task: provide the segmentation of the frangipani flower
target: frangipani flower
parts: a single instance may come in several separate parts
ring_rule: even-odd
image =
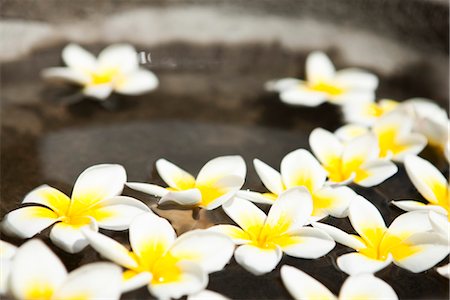
[[[270,204],[274,204],[279,195],[288,189],[301,186],[305,187],[311,195],[313,204],[312,219],[317,220],[321,219],[329,215],[336,217],[345,217],[347,213],[347,209],[351,199],[357,195],[349,187],[332,187],[325,184],[327,173],[313,155],[305,149],[298,149],[286,155],[281,162],[281,173],[271,167],[258,159],[253,160],[255,169],[265,186],[269,189],[270,193],[263,194],[247,191],[240,191],[237,195],[251,201]]]
[[[334,248],[335,243],[331,237],[323,231],[312,227],[303,227],[310,219],[313,208],[311,197],[306,188],[298,187],[289,190],[281,194],[271,207],[267,215],[251,202],[236,197],[222,207],[225,212],[239,227],[232,225],[221,225],[213,226],[209,230],[221,232],[231,237],[238,247],[234,254],[236,261],[248,271],[256,275],[264,274],[273,270],[281,260],[283,252],[290,256],[309,259],[318,258],[326,254]]]
[[[352,123],[367,126],[373,125],[376,120],[388,113],[392,111],[398,107],[400,103],[394,100],[386,99],[382,99],[377,102],[365,101],[354,101],[347,103],[343,106],[342,111],[343,109],[344,118],[347,123]]]
[[[212,159],[203,166],[196,179],[195,177],[165,159],[159,159],[156,163],[156,167],[158,172],[161,177],[170,187],[166,188],[152,184],[129,182],[126,184],[131,188],[152,195],[161,197],[159,204],[171,202],[186,206],[196,206],[211,210],[216,208],[228,201],[236,194],[244,184],[246,173],[246,166],[242,156],[223,156]]]
[[[131,251],[109,237],[87,229],[83,230],[91,245],[95,249],[103,256],[122,266],[127,269],[123,274],[122,291],[130,291],[147,285],[150,293],[160,299],[178,298],[184,295],[196,294],[206,288],[208,281],[208,274],[223,269],[233,254],[234,244],[228,237],[222,234],[205,230],[195,230],[187,232],[177,238],[174,230],[168,221],[151,213],[145,213],[135,218],[130,227],[130,237]]]
[[[352,225],[359,236],[346,233],[339,229],[329,225],[314,222],[313,226],[324,230],[338,242],[356,250],[356,253],[349,253],[338,257],[337,262],[340,269],[350,275],[354,275],[362,273],[374,273],[384,268],[392,262],[401,267],[415,273],[427,270],[441,261],[448,253],[448,246],[440,234],[434,233],[427,214],[423,212],[410,212],[399,216],[387,228],[380,213],[374,205],[359,195],[351,203],[349,209],[349,218]]]
[[[336,72],[335,67],[327,56],[322,52],[315,52],[311,53],[307,58],[306,63],[306,81],[302,81],[294,78],[287,78],[266,83],[266,88],[272,91],[276,91],[280,93],[280,98],[283,102],[294,105],[317,106],[327,101],[334,104],[343,104],[347,102],[356,101],[372,102],[375,98],[374,90],[378,87],[378,78],[374,75],[355,68],[350,69],[346,69]]]
[[[123,44],[118,44],[112,45],[106,48],[99,54],[98,59],[84,49],[74,44],[70,44],[63,49],[62,56],[63,60],[67,67],[55,67],[44,70],[42,74],[44,78],[71,82],[82,86],[84,95],[101,100],[106,99],[113,91],[121,94],[132,95],[136,95],[145,93],[155,89],[158,85],[158,78],[150,71],[145,69],[139,68],[139,64],[136,50],[131,45]]]
[[[445,278],[450,278],[450,264],[448,264],[443,266],[442,266],[436,269],[438,273],[442,276],[447,277]]]
[[[392,203],[398,207],[406,211],[423,210],[431,210],[446,216],[450,222],[450,187],[448,182],[438,169],[429,162],[417,156],[410,155],[405,158],[405,166],[408,176],[422,196],[427,200],[429,204],[425,204],[421,202],[412,200],[400,201],[393,201]]]
[[[8,283],[9,275],[11,271],[11,268],[12,260],[17,251],[17,247],[13,245],[2,240],[0,240],[0,295],[4,295],[7,292],[8,288]]]
[[[18,299],[53,299],[57,300],[74,299],[119,299],[121,294],[120,288],[121,276],[121,271],[119,267],[111,263],[106,263],[102,262],[89,264],[81,267],[68,274],[66,269],[62,263],[58,258],[44,243],[36,239],[27,242],[20,247],[13,259],[9,284],[11,294]]]
[[[81,173],[74,186],[71,198],[56,189],[46,185],[38,187],[25,196],[23,203],[35,205],[20,208],[8,213],[3,222],[4,231],[20,236],[22,238],[30,238],[53,224],[50,234],[50,239],[58,246],[68,252],[73,253],[81,251],[88,243],[80,230],[87,227],[96,231],[98,227],[111,230],[127,230],[131,221],[136,216],[150,210],[145,204],[135,199],[123,196],[119,196],[126,181],[126,171],[121,165],[102,164],[90,167]]]
[[[309,138],[310,145],[313,152],[327,172],[328,178],[331,183],[342,184],[353,182],[361,186],[368,187],[377,185],[393,175],[397,172],[397,166],[388,160],[379,158],[379,148],[375,137],[371,134],[367,134],[354,139],[349,142],[344,144],[332,133],[321,128],[314,129]]]
[[[435,232],[441,234],[442,238],[447,241],[447,245],[449,248],[449,253],[450,251],[450,222],[448,221],[448,217],[441,214],[435,212],[431,210],[429,213],[429,218],[432,226]],[[437,272],[441,275],[447,278],[450,278],[450,264],[448,264],[443,266],[436,268]]]
[[[281,277],[285,286],[294,299],[299,300],[329,300],[340,299],[344,300],[357,299],[369,299],[390,300],[398,299],[397,295],[391,286],[382,280],[370,274],[361,274],[348,277],[342,286],[338,298],[331,291],[318,281],[304,272],[291,266],[284,265],[281,269]]]

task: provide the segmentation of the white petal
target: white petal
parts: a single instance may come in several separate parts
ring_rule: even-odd
[[[175,203],[186,206],[194,206],[201,203],[202,196],[200,190],[196,188],[192,188],[194,189],[189,189],[181,191],[169,191],[163,196],[162,197],[158,203],[158,204],[169,203]]]
[[[312,277],[300,270],[291,266],[285,265],[281,267],[281,278],[285,286],[294,299],[298,300],[317,299],[327,300],[336,299],[335,295],[329,290],[321,283]]]
[[[311,192],[318,190],[325,184],[327,173],[313,155],[308,151],[304,149],[298,149],[287,154],[283,159],[281,163],[281,175],[286,188],[290,188],[300,186],[304,186]]]
[[[60,215],[65,215],[70,204],[70,198],[63,193],[58,190],[47,185],[41,185],[30,192],[26,195],[22,203],[34,203],[43,205],[48,207],[52,210]]]
[[[153,72],[146,70],[142,69],[127,75],[123,82],[121,82],[116,88],[115,86],[115,91],[121,94],[132,95],[138,95],[146,93],[155,89],[159,85],[159,81]]]
[[[268,165],[258,159],[254,159],[253,162],[255,170],[261,180],[266,188],[271,192],[277,195],[281,194],[284,190],[284,187],[280,173]]]
[[[7,259],[0,259],[0,296],[3,295],[7,294],[9,291],[9,280],[10,274],[12,270],[12,261]]]
[[[9,234],[13,234],[18,236],[22,238],[29,238],[35,235],[53,224],[58,221],[58,217],[56,213],[49,209],[44,207],[33,206],[29,206],[14,210],[6,215],[2,225],[5,232]]]
[[[273,204],[275,199],[271,199],[271,198],[265,196],[264,194],[247,190],[241,190],[237,192],[235,196],[255,203],[267,204],[271,205]]]
[[[79,252],[85,248],[89,243],[81,231],[82,228],[86,228],[92,230],[97,231],[98,229],[97,225],[93,219],[92,223],[81,226],[74,226],[62,222],[55,224],[51,230],[50,234],[50,238],[53,243],[65,251],[71,253],[75,253]]]
[[[431,210],[428,214],[430,222],[432,226],[433,230],[441,234],[450,240],[450,222],[448,221],[448,217],[445,215],[436,213],[432,211]]]
[[[277,266],[280,261],[282,257],[282,252],[279,248],[271,249],[261,248],[251,245],[240,245],[236,250],[234,255],[236,262],[242,266],[246,270],[255,275],[261,275],[272,271]]]
[[[373,74],[364,71],[359,69],[352,68],[348,69],[341,70],[336,73],[335,79],[337,83],[345,88],[348,88],[362,90],[375,90],[378,86],[378,78]]]
[[[209,228],[207,229],[210,231],[218,232],[223,234],[227,236],[232,239],[233,242],[238,245],[250,243],[251,241],[249,235],[239,227],[233,225],[229,225],[223,224],[225,225],[216,225]]]
[[[294,257],[310,259],[316,259],[327,254],[329,252],[334,248],[335,244],[334,240],[326,233],[318,228],[306,227],[299,229],[294,233],[290,237],[297,242],[294,244],[290,244],[282,247],[283,251],[287,254]]]
[[[169,250],[171,254],[180,259],[192,261],[199,264],[206,272],[210,273],[222,270],[229,261],[233,254],[234,248],[234,244],[230,238],[223,234],[216,232],[204,230],[193,230],[182,235],[178,238]]]
[[[310,133],[309,140],[310,146],[314,155],[318,158],[321,163],[326,164],[330,162],[337,157],[340,158],[343,152],[344,148],[343,144],[339,140],[334,134],[328,131],[321,128],[316,128]]]
[[[409,246],[413,251],[414,253],[406,256],[402,253],[398,254],[402,257],[396,257],[395,251],[393,254],[395,264],[412,272],[417,273],[422,272],[431,268],[444,259],[449,253],[449,248],[447,242],[440,234],[427,232],[422,232],[420,233],[415,233],[405,240],[405,244]]]
[[[190,294],[187,298],[187,300],[228,300],[230,299],[218,293],[212,291],[206,290],[205,290],[198,293],[191,295]]]
[[[419,157],[415,156],[407,156],[405,159],[405,167],[408,175],[414,185],[421,194],[426,199],[431,203],[436,204],[440,200],[442,201],[441,197],[446,196],[447,190],[447,181],[443,175],[429,162]]]
[[[123,282],[121,287],[122,293],[124,293],[135,290],[142,287],[148,285],[150,281],[151,282],[152,278],[152,274],[148,272],[141,272],[131,278],[128,279]]]
[[[335,69],[331,61],[325,53],[316,51],[309,54],[306,60],[306,75],[308,82],[312,82],[312,83],[316,82],[332,80],[335,75]]]
[[[67,272],[63,264],[53,252],[40,240],[34,239],[22,245],[18,250],[14,258],[11,270],[10,279],[10,283],[11,291],[15,298],[19,299],[36,298],[42,297],[46,290],[52,293],[64,282],[67,276]]]
[[[341,256],[337,258],[337,263],[339,268],[346,273],[350,275],[354,275],[366,273],[375,273],[389,265],[392,261],[392,257],[391,255],[385,260],[377,260],[369,258],[363,254],[357,253],[349,253]]]
[[[238,198],[235,198],[223,205],[224,212],[237,224],[245,231],[256,228],[262,228],[266,219],[265,213],[254,204],[246,200]]]
[[[153,255],[156,250],[160,251],[163,253],[169,249],[175,240],[176,234],[173,228],[167,220],[157,216],[152,213],[144,213],[135,218],[130,227],[130,241],[133,251],[141,258],[145,258],[150,255]]]
[[[310,90],[305,87],[301,86],[296,87],[284,90],[280,93],[280,97],[281,101],[287,104],[294,105],[302,105],[312,107],[318,106],[326,101],[326,94],[321,92]]]
[[[362,275],[351,276],[345,281],[341,289],[339,296],[340,299],[359,299],[363,294],[365,299],[380,300],[395,300],[399,298],[391,286],[382,280],[376,277],[371,274],[360,274]]]
[[[355,182],[359,185],[365,187],[371,187],[379,184],[383,182],[398,172],[398,168],[395,164],[388,160],[381,159],[377,159],[364,164],[361,168],[364,171],[362,171],[365,175],[361,178],[356,177]]]
[[[343,153],[342,158],[342,162],[345,168],[346,164],[350,164],[354,161],[359,161],[363,163],[379,158],[379,152],[378,143],[376,137],[372,134],[367,134],[354,139],[347,144]]]
[[[338,228],[326,224],[315,222],[312,225],[312,226],[323,230],[328,234],[337,242],[348,247],[352,248],[356,250],[361,249],[366,247],[366,245],[359,240],[359,239],[354,236],[347,233]]]
[[[308,191],[303,187],[297,187],[286,191],[280,195],[270,209],[264,226],[269,228],[272,232],[275,228],[282,228],[288,232],[296,229],[306,224],[311,215],[313,207],[311,197]]]
[[[102,201],[92,208],[93,218],[95,218],[100,228],[112,230],[124,230],[128,229],[133,219],[140,214],[151,211],[147,205],[140,201],[131,197],[123,196],[116,196]]]
[[[241,156],[221,156],[223,157],[218,157],[211,160],[204,165],[197,176],[196,180],[199,185],[204,185],[202,184],[210,185],[212,179],[216,182],[220,180],[220,178],[228,176],[235,176],[241,179],[238,183],[232,187],[235,188],[240,189],[244,183],[246,174],[246,166],[245,162]]]
[[[149,289],[150,293],[160,299],[168,299],[173,298],[177,299],[185,295],[193,294],[205,289],[208,283],[208,278],[207,274],[203,271],[201,267],[194,263],[185,261],[178,264],[182,272],[181,279],[175,282],[171,282],[159,284],[153,282],[149,285]]]
[[[120,195],[124,187],[126,180],[126,171],[121,165],[113,164],[101,164],[99,165],[95,165],[88,168],[80,174],[74,186],[72,194],[72,199],[74,203],[72,205],[80,208],[84,207],[88,207],[96,204],[100,201],[115,196]]]
[[[208,210],[214,209],[222,205],[232,199],[243,185],[243,177],[235,176],[236,175],[231,175],[222,178],[215,182],[212,187],[217,188],[221,193],[226,192],[220,196],[216,198],[212,199],[208,196],[206,197],[202,193],[202,201],[200,206]]]
[[[418,201],[407,200],[403,200],[401,201],[392,201],[392,205],[393,204],[403,210],[408,211],[424,210],[425,211],[433,211],[442,214],[447,214],[447,212],[443,207],[436,205],[432,205],[428,204],[428,205]]]
[[[91,71],[95,69],[97,65],[97,61],[95,57],[90,53],[78,45],[74,44],[69,44],[63,49],[62,53],[62,57],[65,64],[69,67],[75,69],[79,71]]]
[[[357,195],[354,191],[347,187],[343,186],[333,187],[325,186],[313,194],[313,216],[324,216],[331,215],[335,217],[342,218],[348,216],[348,209],[351,202]]]
[[[158,173],[165,182],[172,188],[178,190],[184,190],[189,188],[193,188],[195,184],[195,179],[192,175],[180,168],[174,164],[164,159],[159,159],[156,163],[156,168]]]
[[[134,258],[130,255],[130,251],[127,250],[124,246],[112,239],[107,236],[89,229],[82,229],[82,232],[86,238],[89,242],[90,246],[92,247],[104,257],[126,268],[132,269],[137,268],[138,264]]]
[[[106,84],[89,85],[83,88],[82,93],[87,96],[93,98],[100,100],[104,100],[109,97],[113,90],[112,84],[108,83]]]
[[[301,83],[301,81],[297,79],[293,78],[282,78],[284,79],[274,80],[266,82],[264,86],[267,91],[273,91],[280,92],[287,89],[292,88],[294,88]]]
[[[111,263],[97,262],[80,267],[69,274],[66,280],[53,297],[53,299],[75,299],[82,296],[91,299],[119,299],[121,294],[121,289],[122,273],[121,268]]]
[[[66,81],[78,84],[83,85],[87,84],[90,80],[90,79],[86,74],[81,72],[78,70],[69,68],[59,67],[48,68],[43,70],[41,74],[44,79],[58,82],[63,81],[61,82],[66,82]]]
[[[418,232],[426,232],[432,230],[432,226],[427,212],[421,211],[411,212],[405,213],[399,216],[392,222],[387,231],[390,234],[398,236],[402,236],[402,238],[406,238],[411,235]]]
[[[167,189],[157,185],[144,183],[132,182],[127,182],[126,185],[127,186],[132,189],[148,194],[153,196],[162,197],[168,193]]]
[[[354,124],[348,124],[343,126],[342,126],[335,131],[335,135],[342,141],[345,143],[349,142],[354,139],[368,133],[370,131],[369,130],[366,126]],[[345,107],[353,106],[350,104],[346,106]]]
[[[395,153],[392,159],[393,160],[399,162],[400,162],[404,161],[405,157],[409,155],[416,155],[418,154],[426,147],[427,143],[427,139],[423,135],[417,134],[410,134],[410,135],[406,137],[402,137],[398,139],[398,142],[403,146],[403,150],[400,152]]]
[[[442,266],[438,268],[436,268],[437,272],[441,275],[447,278],[450,278],[450,264],[448,264],[443,266]]]
[[[370,241],[373,231],[380,230],[380,234],[386,230],[386,226],[381,214],[375,206],[370,202],[366,199],[361,196],[355,197],[349,207],[349,218],[353,227],[361,237],[363,237],[366,241]]]
[[[107,68],[112,68],[116,67],[119,68],[122,73],[128,73],[137,69],[138,69],[138,63],[139,65],[137,52],[133,46],[126,44],[115,44],[109,46],[101,51],[98,57],[98,62],[100,67]]]
[[[0,259],[4,260],[8,260],[12,259],[15,254],[17,250],[17,247],[9,243],[2,240],[0,240]]]

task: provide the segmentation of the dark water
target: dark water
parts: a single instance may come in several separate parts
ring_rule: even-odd
[[[1,178],[1,219],[8,212],[19,206],[25,194],[36,186],[47,183],[69,194],[78,174],[91,165],[101,163],[120,163],[126,168],[129,180],[164,184],[154,170],[154,162],[161,157],[167,158],[194,174],[210,159],[219,155],[240,154],[247,160],[248,172],[245,188],[265,191],[251,164],[252,158],[259,158],[277,168],[285,154],[297,148],[309,149],[308,136],[312,129],[319,127],[333,130],[341,125],[339,108],[327,104],[316,108],[289,107],[279,101],[277,96],[263,91],[262,86],[266,80],[278,77],[303,76],[305,53],[292,53],[277,46],[264,47],[256,45],[248,45],[232,48],[220,46],[196,47],[183,44],[169,44],[153,50],[153,58],[158,58],[155,63],[145,66],[154,70],[160,78],[162,87],[153,93],[137,97],[114,96],[104,107],[94,101],[84,101],[68,105],[61,103],[71,101],[74,90],[63,87],[49,87],[39,79],[39,71],[43,68],[60,64],[59,54],[62,46],[39,50],[21,61],[3,64],[1,70],[2,95]],[[245,271],[232,260],[225,270],[211,275],[208,288],[232,298],[243,299],[271,299],[290,298],[280,280],[279,267],[285,264],[293,265],[312,275],[336,294],[347,276],[336,267],[335,258],[351,249],[338,245],[329,255],[316,260],[297,259],[285,256],[277,269],[267,275],[256,277]],[[376,274],[394,288],[401,299],[449,298],[448,280],[438,275],[434,269],[416,275],[392,265]],[[370,200],[379,208],[388,224],[402,212],[388,203],[394,199],[421,199],[401,167],[399,173],[376,188],[368,189],[354,187],[356,191]],[[418,95],[434,98],[438,95],[427,76],[413,70],[420,70],[420,66],[412,66],[389,78],[382,78],[378,96],[402,99]],[[126,189],[123,194],[134,196],[150,205],[155,212],[171,221],[179,234],[194,228],[206,228],[214,224],[231,222],[221,209],[200,212],[199,220],[195,220],[190,210],[158,209],[154,198]],[[40,235],[63,261],[69,270],[101,258],[89,247],[75,255],[69,255],[50,244],[47,230]],[[449,171],[444,159],[431,149],[422,154],[444,172]],[[146,288],[123,295],[126,299],[150,298]],[[351,228],[347,220],[328,218],[325,222],[335,224],[350,233]],[[128,232],[106,232],[127,245]],[[19,246],[23,241],[2,235],[3,239]],[[438,99],[444,107],[449,99]],[[103,47],[99,45],[89,49],[98,50]],[[169,57],[178,57],[175,64]]]

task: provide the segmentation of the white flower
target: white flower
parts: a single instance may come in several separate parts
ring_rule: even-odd
[[[448,264],[443,266],[442,266],[436,269],[439,274],[447,278],[450,278],[450,264]]]
[[[96,231],[98,227],[111,230],[124,230],[128,228],[131,220],[137,215],[150,210],[144,203],[130,197],[120,196],[126,180],[126,173],[123,167],[119,165],[102,164],[90,167],[80,174],[74,186],[71,198],[56,189],[46,185],[41,186],[31,191],[24,199],[22,203],[44,205],[40,206],[35,205],[19,208],[7,214],[3,223],[4,231],[20,236],[22,238],[30,238],[46,228],[54,224],[50,233],[50,239],[58,246],[68,252],[73,253],[81,251],[88,243],[81,232],[81,228],[88,227]]]
[[[312,277],[297,268],[285,265],[281,269],[281,277],[285,286],[294,299],[299,300],[330,300],[339,299],[343,300],[356,299],[389,300],[399,299],[392,287],[382,280],[370,274],[362,274],[348,277],[342,286],[338,298],[327,288],[321,283]]]
[[[361,125],[370,126],[379,118],[388,113],[394,110],[398,107],[400,103],[394,100],[386,99],[382,99],[377,102],[365,101],[353,101],[345,104],[342,109],[344,116],[345,121],[348,123],[352,123]]]
[[[145,93],[155,89],[158,85],[158,78],[150,71],[145,69],[139,68],[139,64],[136,50],[131,45],[123,44],[117,44],[109,46],[102,51],[97,58],[79,46],[74,44],[69,44],[63,50],[62,57],[67,67],[54,67],[46,69],[42,72],[43,77],[49,79],[66,81],[80,85],[83,89],[82,92],[87,96],[101,100],[106,99],[113,91],[121,94],[134,95]]]
[[[302,186],[308,189],[309,193],[311,194],[313,206],[312,219],[317,220],[321,219],[329,215],[336,217],[346,217],[348,206],[351,200],[356,195],[349,187],[332,187],[325,184],[326,182],[327,173],[314,156],[306,150],[302,149],[298,149],[286,155],[281,162],[281,172],[279,172],[263,162],[257,159],[254,160],[254,167],[261,180],[270,192],[262,194],[248,191],[242,191],[238,192],[238,196],[254,202],[273,204],[281,193],[291,188]]]
[[[151,184],[132,182],[125,183],[131,188],[148,194],[161,197],[159,204],[167,202],[172,202],[186,206],[196,206],[211,210],[216,208],[228,201],[236,194],[244,184],[246,173],[246,166],[244,161],[241,156],[223,156],[212,159],[203,166],[196,179],[195,177],[165,159],[159,159],[156,163],[156,167],[158,172],[161,177],[170,187],[166,188]]]
[[[450,221],[450,187],[448,182],[438,169],[429,162],[417,156],[411,156],[406,156],[405,163],[405,167],[408,175],[413,184],[423,197],[427,200],[428,204],[413,200],[393,201],[393,204],[402,209],[407,211],[422,210],[431,210],[446,216]]]
[[[448,255],[448,247],[446,242],[439,233],[435,233],[426,212],[409,212],[401,215],[394,220],[388,228],[385,224],[383,219],[377,208],[367,200],[360,196],[350,203],[349,218],[352,226],[359,235],[352,235],[332,226],[315,222],[313,226],[324,230],[338,242],[357,251],[356,253],[349,253],[338,257],[337,262],[340,269],[350,275],[377,272],[393,262],[397,265],[412,272],[417,273],[430,269]]]
[[[369,133],[354,139],[346,143],[341,142],[336,135],[321,128],[318,128],[312,131],[309,140],[312,151],[319,160],[327,172],[328,178],[331,183],[342,184],[347,184],[352,182],[365,187],[369,187],[377,185],[389,178],[397,172],[397,166],[393,163],[386,159],[380,159],[379,156],[380,151],[375,136]]]
[[[17,247],[13,245],[2,240],[0,240],[0,295],[6,294],[8,290],[8,284],[9,276],[11,269],[12,260],[17,251]]]
[[[281,260],[283,252],[290,256],[309,259],[318,258],[326,254],[334,248],[335,243],[331,237],[323,231],[310,227],[304,227],[310,218],[313,208],[311,197],[308,191],[302,187],[296,187],[281,194],[271,207],[267,215],[251,202],[236,197],[222,207],[225,212],[239,227],[232,225],[221,225],[213,226],[209,230],[221,232],[231,237],[238,246],[234,254],[237,263],[253,274],[258,275],[264,274],[273,270]]]
[[[10,277],[10,291],[13,296],[18,299],[53,299],[57,300],[74,299],[119,299],[121,293],[120,289],[121,273],[120,268],[113,264],[100,262],[86,265],[79,268],[68,274],[65,267],[55,254],[40,240],[34,239],[27,242],[20,247],[13,259]]]
[[[120,244],[107,236],[87,229],[83,230],[92,247],[97,250],[100,254],[127,269],[123,274],[122,291],[130,291],[147,285],[150,293],[160,299],[179,298],[184,295],[196,294],[206,288],[208,281],[208,273],[222,270],[232,256],[234,247],[233,243],[229,238],[222,234],[205,230],[195,230],[187,232],[177,238],[174,230],[168,221],[151,213],[146,213],[135,218],[130,227],[129,237],[132,251],[130,251]]]
[[[294,78],[287,78],[266,83],[266,89],[280,92],[280,98],[283,102],[294,105],[317,106],[326,101],[336,104],[342,104],[353,101],[372,102],[375,98],[374,90],[378,87],[378,78],[374,75],[355,68],[346,69],[336,72],[335,68],[329,58],[323,52],[313,52],[307,57],[306,64],[306,81],[302,81]]]

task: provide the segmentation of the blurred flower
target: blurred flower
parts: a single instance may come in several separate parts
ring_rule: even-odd
[[[13,296],[18,299],[53,299],[57,300],[72,299],[119,299],[121,293],[120,289],[121,271],[115,264],[99,262],[86,265],[79,268],[68,274],[65,267],[55,254],[40,240],[34,239],[27,242],[20,247],[13,259],[10,277],[10,291]]]
[[[32,191],[24,198],[23,203],[35,205],[19,208],[7,214],[3,223],[4,231],[20,236],[22,238],[29,238],[55,223],[50,233],[50,239],[58,246],[68,252],[73,253],[81,251],[88,243],[79,229],[87,227],[97,231],[97,226],[111,230],[124,230],[128,228],[131,220],[137,215],[150,210],[144,203],[130,197],[118,196],[122,191],[126,178],[126,173],[123,166],[103,164],[90,167],[80,174],[74,186],[71,199],[56,189],[46,185],[42,185]]]
[[[313,222],[313,226],[324,230],[338,242],[357,251],[357,253],[349,253],[338,257],[337,262],[340,269],[350,275],[365,273],[374,273],[388,266],[392,261],[397,265],[414,273],[418,273],[429,269],[438,263],[448,255],[448,245],[439,233],[432,232],[433,228],[427,214],[423,212],[409,212],[401,215],[394,220],[391,225],[387,228],[381,215],[377,208],[367,200],[360,196],[352,201],[349,208],[349,218],[353,228],[360,236],[348,234],[337,228],[329,225]]]
[[[140,68],[136,50],[131,45],[123,44],[117,44],[109,46],[102,51],[97,58],[76,44],[69,44],[62,50],[62,58],[67,67],[54,67],[46,69],[42,72],[42,76],[47,79],[53,80],[66,81],[82,86],[82,93],[87,96],[100,100],[106,99],[113,91],[121,94],[130,95],[136,95],[145,93],[155,89],[158,85],[158,79],[151,71]]]
[[[232,198],[235,194],[244,184],[246,173],[246,166],[244,160],[239,156],[221,156],[213,159],[206,163],[195,178],[190,174],[165,159],[159,159],[156,163],[157,170],[162,179],[170,186],[166,188],[151,184],[131,182],[125,184],[131,188],[148,194],[161,197],[159,204],[171,202],[186,206],[198,206],[210,210],[217,208]]]
[[[434,211],[445,216],[450,220],[450,187],[448,182],[438,169],[429,162],[417,156],[406,156],[405,163],[405,168],[410,179],[416,188],[420,193],[428,202],[428,205],[418,201],[409,200],[399,201],[393,201],[392,203],[398,207],[406,211],[423,210],[429,210]]]
[[[352,123],[361,125],[370,126],[378,119],[384,115],[392,111],[398,107],[400,103],[396,101],[388,99],[382,99],[377,102],[365,101],[355,101],[349,102],[344,105],[342,109],[344,114],[344,118],[347,123]]]
[[[347,124],[340,127],[334,132],[337,137],[345,144],[350,142],[356,138],[367,134],[371,132],[369,128],[363,125],[355,124]]]
[[[304,272],[291,266],[284,265],[281,269],[281,277],[285,286],[294,299],[298,300],[337,299],[347,300],[350,299],[357,299],[388,300],[399,299],[392,287],[382,280],[370,274],[362,274],[348,277],[342,286],[338,298],[331,291],[318,281]]]
[[[238,196],[254,202],[273,204],[279,196],[282,193],[288,189],[301,186],[305,187],[311,195],[313,204],[312,219],[317,220],[321,219],[329,215],[336,217],[346,217],[348,206],[351,200],[357,194],[347,187],[331,187],[325,184],[326,182],[327,173],[314,156],[306,150],[302,149],[298,149],[286,155],[281,162],[281,173],[271,167],[258,159],[254,159],[254,167],[261,180],[270,192],[262,194],[249,191],[242,191],[238,192]]]
[[[177,238],[174,230],[168,221],[151,213],[146,213],[135,218],[130,227],[130,237],[131,251],[112,239],[106,236],[88,229],[82,230],[92,247],[105,257],[127,269],[123,274],[122,292],[130,291],[138,288],[147,285],[150,293],[160,299],[179,298],[184,295],[196,294],[206,288],[208,281],[208,274],[223,269],[230,259],[233,253],[234,246],[231,240],[222,234],[205,230],[195,230],[187,232]]]
[[[8,286],[9,276],[11,269],[12,260],[17,251],[17,247],[13,245],[2,240],[0,240],[0,295],[6,294],[8,290]]]
[[[319,160],[327,172],[329,181],[336,184],[347,184],[353,182],[361,186],[368,187],[377,185],[389,178],[397,172],[397,168],[395,164],[386,159],[380,159],[379,156],[380,151],[377,142],[377,140],[373,134],[366,134],[352,140],[345,144],[340,141],[337,136],[332,133],[321,128],[317,128],[311,132],[309,140],[312,151]]]
[[[442,266],[436,269],[439,274],[447,278],[450,278],[450,264],[448,264],[443,266]]]
[[[342,104],[353,101],[372,102],[375,98],[374,90],[378,87],[378,78],[374,75],[355,68],[346,69],[336,72],[335,68],[329,58],[324,53],[315,51],[311,53],[306,60],[306,81],[302,81],[294,78],[286,78],[266,83],[266,89],[279,92],[281,100],[286,103],[294,105],[317,106],[326,101],[335,104]]]
[[[251,202],[239,198],[235,198],[223,206],[225,212],[239,227],[232,225],[219,225],[213,226],[209,230],[221,232],[231,237],[238,246],[234,255],[236,262],[253,274],[260,275],[270,272],[277,266],[281,259],[283,252],[294,257],[313,259],[323,256],[334,248],[335,243],[331,237],[323,231],[312,227],[304,227],[311,216],[313,209],[312,201],[308,191],[302,187],[296,187],[281,194],[271,207],[267,215]]]

